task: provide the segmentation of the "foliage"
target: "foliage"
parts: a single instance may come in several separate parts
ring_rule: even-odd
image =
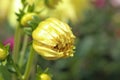
[[[85,9],[84,11],[82,10],[83,16],[84,14],[84,19],[80,17],[77,16],[78,20],[71,20],[71,18],[67,18],[65,23],[66,23],[71,26],[73,32],[76,37],[75,44],[76,48],[75,50],[74,57],[66,58],[55,60],[46,60],[39,55],[30,48],[33,40],[31,38],[32,33],[39,23],[45,19],[48,18],[48,15],[41,17],[41,14],[42,10],[38,12],[34,11],[36,10],[36,5],[34,4],[30,5],[29,2],[31,0],[21,0],[23,7],[23,8],[18,10],[20,11],[16,13],[18,22],[19,22],[19,30],[17,31],[17,30],[18,28],[12,29],[8,19],[3,20],[3,23],[0,23],[3,26],[0,26],[0,40],[3,41],[9,36],[16,34],[16,32],[20,33],[20,35],[16,37],[15,35],[15,42],[17,42],[20,44],[16,49],[16,51],[18,47],[18,56],[16,60],[15,61],[14,54],[13,55],[14,51],[13,52],[8,49],[8,45],[6,50],[10,52],[6,60],[2,61],[0,64],[0,80],[14,80],[21,79],[25,80],[21,77],[24,77],[26,70],[27,63],[29,60],[29,56],[32,55],[33,59],[29,62],[33,64],[27,67],[31,67],[29,74],[26,76],[30,75],[29,76],[28,80],[39,80],[41,74],[48,74],[52,79],[53,80],[119,80],[120,72],[120,61],[119,63],[120,57],[120,27],[119,14],[119,9],[120,7],[115,7],[111,4],[110,0],[100,0],[104,2],[102,2],[98,4],[99,0],[94,0],[94,1],[98,1],[97,3],[92,0],[88,0],[88,1],[91,5],[88,6],[92,9]],[[27,27],[23,26],[20,22],[22,18],[26,13],[31,13],[29,12],[33,12],[39,15],[35,16],[32,16],[32,20],[28,21],[29,26]],[[51,8],[49,9],[48,5],[44,8],[48,7],[48,12],[53,11],[52,16],[54,12],[58,8]],[[53,5],[49,4],[51,6],[57,7],[56,6],[60,4],[57,2],[58,3]],[[80,11],[76,11],[78,16],[79,13],[81,15]],[[60,17],[60,19],[65,16],[58,16]],[[34,57],[32,53],[32,52],[35,52]],[[61,4],[63,2],[59,0],[58,0]],[[41,0],[41,2],[43,1],[47,1],[45,0]],[[57,12],[55,12],[55,15],[57,15]],[[2,31],[6,31],[3,34]],[[78,4],[82,6],[83,4],[81,5],[80,3]],[[68,0],[65,2],[69,1],[71,0]],[[102,6],[98,6],[101,5],[102,3]],[[79,8],[76,9],[79,10]],[[116,16],[117,13],[117,18]],[[25,48],[22,47],[24,46]]]

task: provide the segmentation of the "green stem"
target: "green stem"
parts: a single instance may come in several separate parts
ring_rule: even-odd
[[[23,44],[22,49],[20,54],[19,65],[20,69],[22,67],[25,54],[25,53],[27,46],[28,41],[28,37],[25,33]]]
[[[13,60],[16,64],[18,58],[18,54],[20,45],[21,33],[21,29],[19,25],[19,23],[15,31],[14,39],[14,43],[13,56]],[[16,80],[16,77],[13,73],[12,78],[14,80]]]
[[[18,54],[20,46],[21,33],[21,29],[20,26],[17,26],[17,27],[15,31],[15,38],[14,36],[15,41],[13,42],[16,44],[14,44],[13,57],[14,62],[16,63],[16,62],[18,58]]]
[[[27,80],[29,76],[31,69],[31,68],[33,61],[34,55],[34,51],[31,45],[31,48],[28,60],[26,67],[25,72],[23,76],[23,79],[21,80]]]

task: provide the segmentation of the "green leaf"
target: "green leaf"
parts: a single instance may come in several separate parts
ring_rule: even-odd
[[[12,61],[12,56],[10,54],[7,59],[7,64],[6,64],[8,71],[13,72],[11,73],[16,73],[16,68],[15,70],[13,59]]]

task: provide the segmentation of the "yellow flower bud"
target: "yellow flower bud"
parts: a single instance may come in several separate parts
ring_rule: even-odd
[[[73,34],[70,27],[65,23],[58,20],[59,19],[53,18],[49,18],[39,24],[37,28],[33,31],[32,35],[33,39],[33,47],[36,52],[37,52],[46,59],[51,60],[53,60],[61,58],[65,58],[71,56],[73,56],[74,51],[72,50],[75,48],[74,43],[75,36]]]
[[[0,49],[0,60],[4,60],[7,56],[8,55],[7,51],[1,48]]]
[[[21,24],[24,26],[29,26],[28,23],[28,21],[30,21],[34,18],[32,17],[38,14],[32,13],[28,13],[24,15],[21,20]]]
[[[43,72],[40,76],[40,80],[51,80],[51,78],[48,74],[44,73]]]

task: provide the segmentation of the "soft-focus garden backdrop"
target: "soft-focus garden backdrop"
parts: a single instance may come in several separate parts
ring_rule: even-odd
[[[44,60],[41,56],[37,56],[37,60],[36,58],[34,65],[35,64],[41,65],[39,66],[44,69],[48,67],[50,72],[53,76],[53,80],[120,80],[120,0],[67,0],[66,2],[67,4],[67,1],[71,1],[73,8],[76,12],[75,13],[76,15],[74,16],[74,11],[73,13],[72,8],[67,6],[67,8],[66,7],[64,3],[64,8],[63,12],[59,12],[61,15],[64,11],[64,16],[60,16],[60,18],[63,17],[63,20],[66,21],[65,19],[69,17],[69,21],[67,21],[68,23],[72,28],[73,33],[76,35],[76,39],[75,43],[76,47],[74,57],[70,58],[56,60],[54,61],[50,61]],[[13,16],[12,16],[14,12],[19,5],[19,3],[15,3],[17,5],[13,7],[15,0],[1,0],[0,3],[0,41],[3,42],[7,39],[12,37],[14,36],[15,28],[15,20]],[[9,80],[11,76],[8,70],[7,71],[5,67],[0,66],[0,80],[3,80],[2,77],[5,80]],[[65,13],[66,10],[70,9],[68,13]],[[50,16],[53,16],[51,11]],[[31,76],[32,79],[35,76]],[[27,53],[26,56],[27,58]]]

